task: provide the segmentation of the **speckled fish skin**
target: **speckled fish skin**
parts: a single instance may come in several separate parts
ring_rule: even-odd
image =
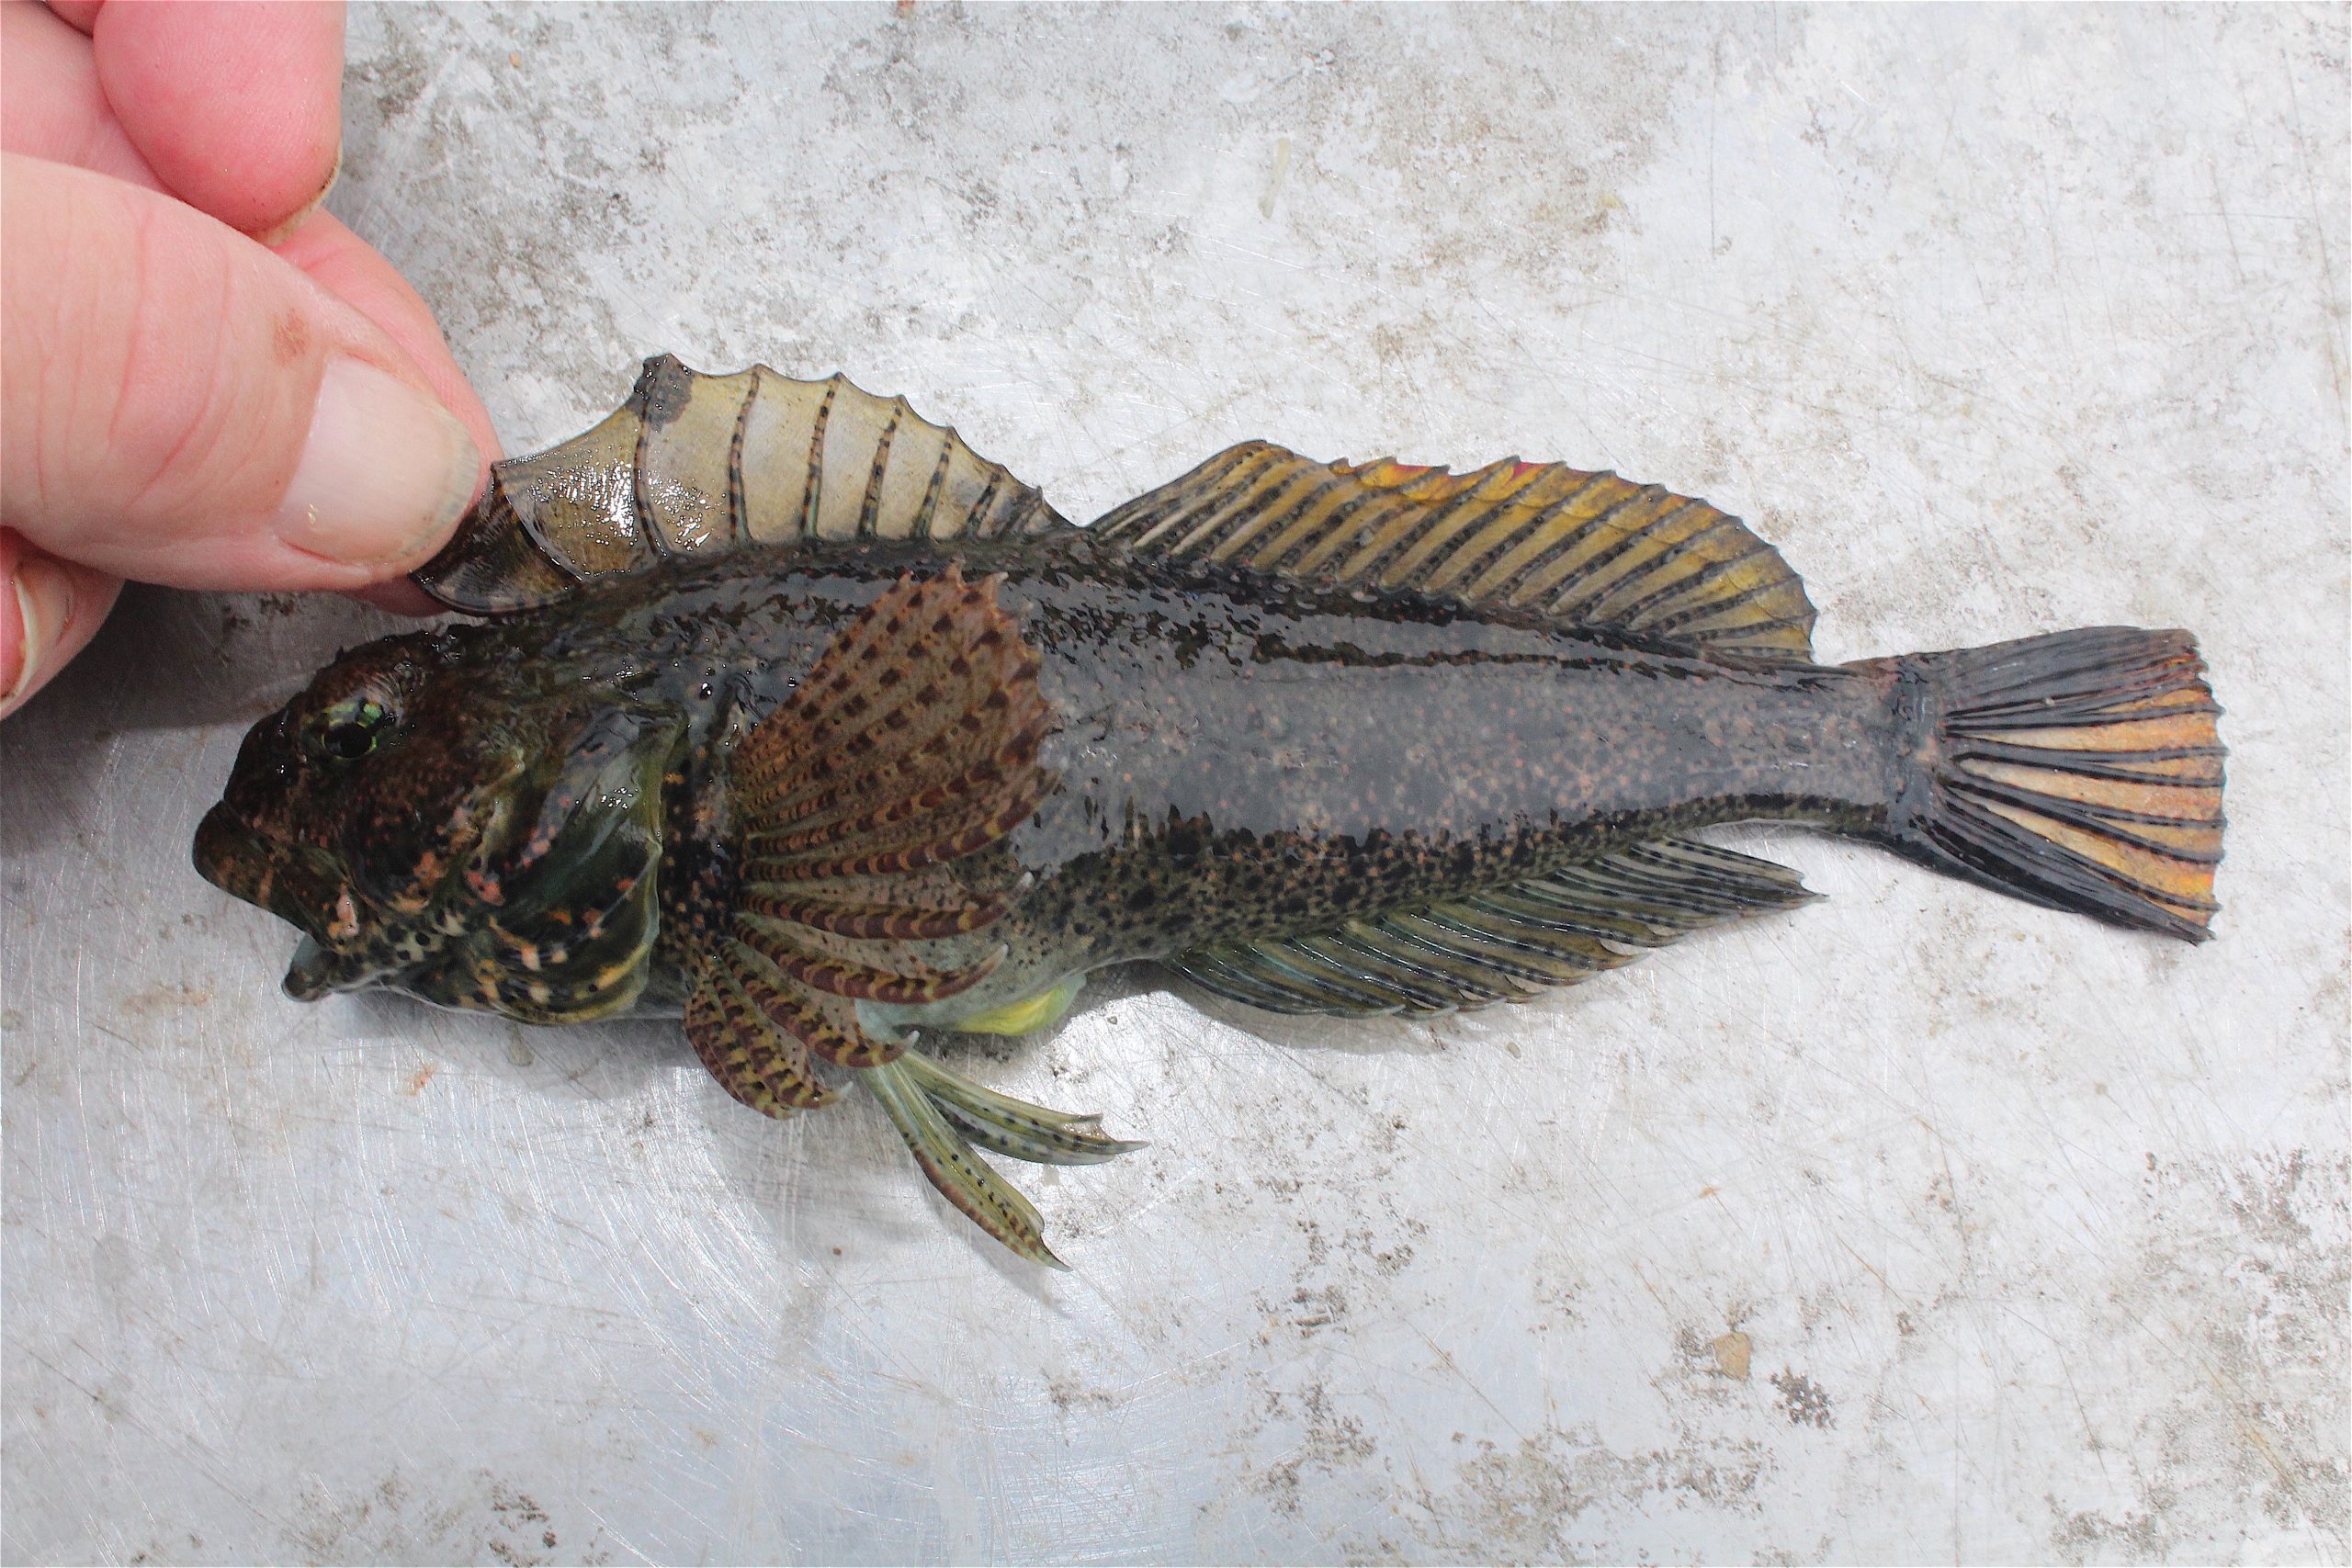
[[[729,742],[776,705],[857,612],[907,572],[1003,573],[1000,596],[1045,655],[1040,682],[1058,722],[1045,756],[1063,785],[1008,842],[1034,886],[991,937],[1016,949],[994,991],[1016,994],[1072,969],[1166,955],[1230,936],[1295,931],[1532,873],[1672,831],[1757,817],[1807,820],[1859,831],[1883,818],[1898,776],[1888,677],[1796,664],[1736,668],[1613,637],[1568,635],[1518,615],[1471,617],[1448,604],[1405,594],[1370,600],[1209,564],[1134,558],[1079,537],[956,547],[868,544],[680,561],[505,625],[417,634],[364,649],[322,676],[312,697],[254,727],[225,810],[329,852],[386,896],[456,864],[447,823],[487,812],[502,790],[531,795],[548,786],[514,764],[595,700],[680,719],[664,795],[664,840],[662,936],[643,1007],[674,1011],[698,948],[731,906],[740,846],[723,828]],[[254,784],[277,774],[297,720],[389,667],[416,683],[408,712],[449,722],[300,828]],[[467,976],[368,966],[368,979],[450,1007],[481,1005]],[[297,905],[283,876],[280,893],[255,899],[327,939],[332,896]]]
[[[2195,941],[2206,936],[2221,835],[2218,714],[2188,634],[2106,627],[1827,668],[1806,658],[1812,607],[1776,552],[1705,503],[1562,467],[1505,463],[1461,476],[1391,463],[1329,466],[1247,443],[1080,531],[949,432],[841,382],[702,377],[656,359],[626,409],[574,443],[509,464],[455,545],[419,579],[449,602],[501,619],[388,639],[345,655],[251,734],[195,848],[204,875],[304,930],[286,987],[300,998],[373,986],[537,1022],[679,1011],[696,1054],[734,1097],[774,1116],[826,1102],[838,1068],[872,1087],[941,1193],[1015,1251],[1051,1263],[1036,1212],[974,1154],[1086,1164],[1129,1149],[1081,1118],[1005,1100],[910,1049],[920,1030],[1024,1031],[1052,1021],[1092,968],[1156,958],[1224,998],[1278,1011],[1430,1012],[1535,996],[1718,921],[1792,907],[1809,897],[1792,873],[1689,838],[1713,824],[1770,818],[1858,836],[2024,898]]]

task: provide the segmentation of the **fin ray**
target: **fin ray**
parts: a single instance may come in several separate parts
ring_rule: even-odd
[[[989,1235],[1021,1257],[1058,1269],[1068,1269],[1044,1242],[1042,1219],[1032,1203],[978,1158],[963,1134],[951,1124],[912,1076],[903,1057],[873,1069],[865,1077],[933,1187]]]
[[[667,354],[647,360],[627,403],[586,432],[543,451],[493,464],[491,483],[441,553],[413,575],[424,591],[449,608],[482,615],[504,615],[555,601],[587,579],[641,569],[675,555],[703,555],[819,539],[1008,537],[1069,527],[1034,489],[972,451],[954,429],[922,420],[902,398],[876,398],[839,375],[819,381],[793,380],[763,365],[731,375],[698,374]]]
[[[1091,531],[1133,549],[1198,558],[1326,581],[1449,597],[1473,606],[1518,608],[1578,627],[1651,635],[1713,653],[1758,659],[1808,659],[1814,611],[1801,583],[1773,547],[1707,502],[1600,473],[1508,459],[1460,475],[1394,463],[1317,463],[1265,442],[1232,446],[1185,475],[1105,514]]]
[[[1168,965],[1212,993],[1264,1010],[1295,1013],[1436,1013],[1523,999],[1630,962],[1643,952],[1713,924],[1796,906],[1814,897],[1792,871],[1692,840],[1663,838],[1501,886],[1388,911],[1376,919],[1351,920],[1336,931],[1215,944],[1180,955]]]
[[[1142,1143],[1111,1138],[1099,1130],[1100,1116],[1060,1112],[999,1093],[959,1075],[932,1057],[912,1051],[900,1059],[908,1077],[974,1141],[995,1152],[1033,1163],[1058,1165],[1096,1165],[1145,1146]]]
[[[2214,703],[2194,639],[2187,632],[2099,626],[1962,650],[1866,661],[1855,668],[1894,677],[1899,705],[1912,729],[1902,748],[1925,761],[1914,785],[1897,803],[1882,838],[1910,856],[2028,900],[2191,941],[2203,941],[2218,904],[2211,893],[2222,849],[2222,757]]]

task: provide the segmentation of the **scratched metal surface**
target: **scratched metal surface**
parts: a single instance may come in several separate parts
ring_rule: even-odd
[[[1694,941],[1567,996],[1437,1024],[1279,1025],[1141,981],[1103,988],[1061,1033],[977,1063],[986,1078],[1154,1142],[1114,1168],[1027,1178],[1076,1273],[1037,1274],[979,1244],[924,1188],[868,1102],[777,1126],[732,1106],[662,1026],[533,1032],[389,1001],[281,999],[288,932],[197,880],[185,848],[248,719],[376,617],[342,604],[134,593],[98,648],[5,733],[6,1555],[11,1560],[1788,1559],[2346,1558],[2346,24],[2343,11],[971,10],[912,8],[363,11],[354,16],[342,215],[410,270],[517,449],[570,434],[613,405],[649,351],[902,389],[1083,517],[1246,435],[1329,455],[1564,458],[1692,489],[1751,518],[1809,578],[1832,659],[2118,620],[2199,629],[2229,713],[2232,823],[2219,942],[2197,951],[2032,909],[1826,839],[1753,833],[1830,896],[1800,915]]]

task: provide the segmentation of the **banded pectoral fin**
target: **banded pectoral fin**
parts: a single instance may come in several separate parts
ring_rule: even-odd
[[[996,579],[970,584],[954,566],[936,579],[902,579],[844,629],[786,704],[764,719],[737,750],[729,776],[745,827],[742,880],[729,931],[705,956],[686,1010],[686,1030],[705,1065],[736,1098],[773,1116],[829,1100],[819,1063],[859,1072],[892,1118],[926,1176],[949,1201],[1017,1254],[1057,1266],[1035,1208],[979,1158],[973,1147],[1042,1164],[1097,1163],[1136,1146],[1102,1136],[1091,1117],[1067,1115],[996,1094],[908,1051],[911,1040],[871,1032],[860,1022],[859,1003],[917,1008],[957,997],[996,971],[1006,951],[989,932],[1027,886],[1001,842],[1057,785],[1036,756],[1051,718],[1036,685],[1037,657],[995,599]]]

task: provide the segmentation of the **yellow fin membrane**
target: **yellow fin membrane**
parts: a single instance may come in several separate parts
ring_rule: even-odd
[[[1051,1026],[1067,1015],[1083,986],[1083,974],[1072,975],[1053,987],[1035,995],[962,1018],[946,1026],[957,1032],[1016,1036]]]

